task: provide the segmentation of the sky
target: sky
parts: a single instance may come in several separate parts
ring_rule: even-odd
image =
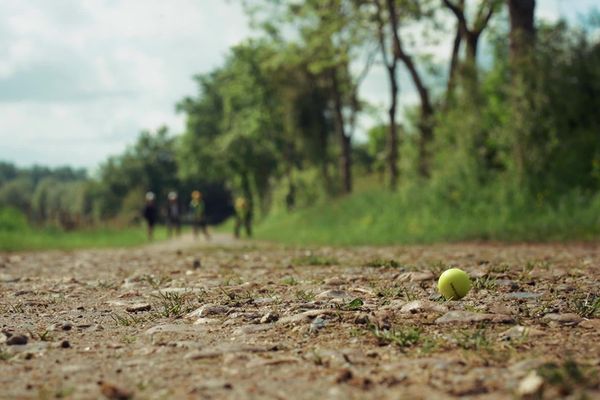
[[[208,72],[222,64],[229,48],[253,34],[238,0],[0,0],[0,160],[12,162],[20,166],[38,164],[52,166],[69,165],[93,170],[110,155],[118,154],[135,141],[140,131],[167,125],[174,134],[184,130],[184,117],[175,112],[175,102],[196,92],[193,75]],[[554,21],[561,16],[575,22],[593,7],[600,8],[600,0],[537,0],[536,17]],[[386,105],[387,79],[383,68],[374,67],[361,87],[361,95],[367,100],[382,107]],[[403,104],[413,101],[416,95],[409,84],[405,84],[402,99]],[[433,50],[440,59],[450,53],[443,42]],[[372,121],[363,121],[363,127]]]

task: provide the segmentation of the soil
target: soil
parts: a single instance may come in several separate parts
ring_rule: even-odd
[[[511,245],[474,243],[407,247],[285,247],[266,243],[235,241],[221,234],[208,243],[185,238],[132,249],[7,253],[0,256],[0,398],[149,399],[196,398],[342,399],[497,398],[600,398],[600,247],[596,244]],[[467,270],[475,286],[463,300],[444,301],[434,288],[440,272],[452,266]]]

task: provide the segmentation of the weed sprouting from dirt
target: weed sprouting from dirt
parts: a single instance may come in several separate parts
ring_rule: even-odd
[[[473,284],[474,288],[478,290],[492,290],[496,289],[497,285],[497,282],[495,278],[490,276],[483,276],[485,277],[476,278]]]
[[[193,309],[189,304],[187,295],[176,292],[159,291],[159,293],[154,296],[159,301],[155,308],[158,315],[165,318],[179,318]]]
[[[372,334],[377,340],[380,345],[384,345],[393,344],[401,348],[411,347],[419,341],[422,332],[421,329],[414,327],[396,327],[389,329],[381,329],[373,325],[368,328]]]
[[[122,315],[117,313],[113,313],[109,315],[118,325],[127,327],[134,326],[138,325],[145,322],[147,320],[143,317],[140,317],[126,314]]]
[[[160,289],[162,287],[172,281],[172,278],[166,275],[162,275],[158,277],[154,277],[156,276],[149,274],[147,274],[140,277],[140,281],[147,283],[149,286],[156,290]]]
[[[12,303],[2,304],[2,308],[1,306],[2,311],[8,314],[25,314],[26,312],[25,306],[21,303],[19,302],[17,303]]]
[[[295,295],[296,299],[305,302],[310,302],[314,300],[316,296],[315,292],[313,291],[307,290],[309,291],[301,290],[296,290]]]
[[[358,310],[364,305],[364,301],[363,300],[359,298],[355,298],[347,304],[343,306],[343,309],[350,311],[354,311]]]
[[[600,316],[600,296],[593,294],[589,293],[584,296],[575,296],[575,300],[571,303],[571,307],[572,311],[584,318],[594,318]]]
[[[289,276],[282,279],[281,282],[283,285],[294,286],[299,284],[298,280],[295,278],[291,276]]]
[[[461,348],[467,350],[476,350],[474,351],[489,350],[491,347],[492,343],[489,337],[485,328],[478,328],[474,330],[460,331],[454,335],[455,340],[457,345]]]

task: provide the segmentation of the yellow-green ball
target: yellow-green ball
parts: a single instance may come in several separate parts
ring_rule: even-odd
[[[460,269],[456,268],[451,268],[442,273],[438,281],[438,290],[445,299],[450,300],[457,300],[463,298],[468,293],[471,288],[471,282],[467,273]]]

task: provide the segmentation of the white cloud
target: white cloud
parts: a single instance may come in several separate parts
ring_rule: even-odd
[[[183,130],[183,117],[174,113],[174,104],[184,96],[196,93],[196,87],[190,78],[195,74],[209,71],[221,64],[229,48],[251,34],[239,1],[205,0],[0,0],[0,160],[8,160],[24,165],[34,163],[53,165],[66,164],[93,167],[109,155],[120,152],[144,129],[153,129],[165,122],[175,133]],[[563,14],[573,18],[597,4],[598,0],[538,0],[537,17],[552,20]],[[383,109],[388,102],[387,77],[382,67],[375,67],[360,91],[365,98]],[[415,92],[404,71],[401,76],[401,105],[415,101]],[[443,41],[426,47],[436,61],[446,60],[448,52],[448,43]],[[413,36],[422,36],[418,29],[411,28]],[[367,123],[362,117],[360,124],[367,128]]]
[[[25,2],[18,0],[3,0],[0,4],[0,159],[12,161],[22,165],[36,163],[52,165],[67,164],[93,167],[109,155],[120,152],[133,141],[140,131],[166,124],[175,132],[183,130],[183,117],[174,113],[174,104],[185,96],[197,92],[191,77],[197,73],[206,72],[220,65],[229,47],[250,35],[246,19],[238,3],[219,0],[125,0],[121,1],[107,0],[34,0]]]

